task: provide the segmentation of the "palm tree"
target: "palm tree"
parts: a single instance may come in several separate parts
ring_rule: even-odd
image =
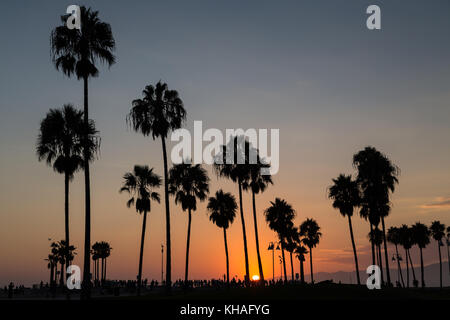
[[[127,117],[127,121],[136,132],[140,132],[145,136],[151,135],[153,140],[157,138],[161,138],[163,155],[164,171],[165,210],[166,212],[166,287],[169,292],[171,289],[171,249],[170,220],[168,170],[166,143],[166,139],[170,131],[180,129],[186,117],[186,112],[183,106],[183,102],[179,97],[178,92],[174,90],[169,90],[167,84],[159,82],[154,86],[148,84],[143,91],[143,98],[132,101],[132,109]]]
[[[305,255],[308,254],[307,248],[301,245],[301,241],[300,240],[295,251],[296,255],[300,262],[300,280],[303,285],[305,283],[304,272],[304,266],[303,264],[305,260]]]
[[[442,239],[444,238],[445,234],[445,225],[441,223],[439,222],[441,221],[433,221],[430,227],[431,234],[433,238],[437,242],[438,246],[439,257],[440,267],[440,287],[442,290],[442,262],[441,251],[440,247],[443,246]]]
[[[160,202],[160,194],[152,190],[161,186],[161,178],[153,172],[153,168],[146,166],[135,165],[133,171],[125,173],[123,177],[123,185],[119,192],[128,192],[131,196],[131,197],[126,204],[128,208],[135,205],[136,212],[143,215],[143,220],[141,238],[138,274],[138,289],[137,294],[140,295],[142,283],[142,273],[143,255],[146,226],[147,213],[151,211],[151,201]]]
[[[401,244],[401,240],[399,228],[395,227],[392,227],[388,229],[387,236],[387,240],[395,246],[396,252],[396,258],[399,278],[401,279],[401,282],[403,287],[405,286],[402,273],[400,261],[402,260],[401,256],[399,254],[398,249],[398,245]]]
[[[199,164],[193,165],[186,163],[182,163],[171,168],[169,174],[169,192],[175,195],[175,202],[176,204],[180,203],[183,211],[188,211],[188,223],[187,238],[186,253],[185,276],[185,286],[188,286],[188,275],[189,255],[191,228],[191,220],[192,218],[191,211],[196,211],[197,207],[197,198],[201,201],[205,200],[209,191],[209,178],[205,169]]]
[[[413,244],[411,230],[408,226],[404,224],[400,227],[399,231],[400,235],[400,243],[403,247],[405,251],[406,262],[407,270],[407,286],[409,289],[409,268],[408,259],[410,263],[413,275],[413,283],[416,283],[416,280],[414,268],[412,262],[412,260],[410,256],[409,251]]]
[[[61,17],[61,25],[55,28],[51,34],[51,50],[53,62],[57,70],[60,70],[69,77],[75,74],[78,80],[83,79],[84,97],[84,124],[85,128],[89,128],[88,95],[88,81],[90,77],[98,77],[99,71],[95,65],[99,61],[110,66],[115,63],[115,56],[112,54],[115,48],[115,44],[110,25],[100,20],[98,16],[98,11],[93,11],[89,8],[82,6],[80,9],[81,29],[69,29],[66,25],[67,15]],[[89,162],[90,158],[89,147],[89,139],[88,130],[85,130],[83,138],[83,149],[85,184],[85,233],[84,256],[83,279],[83,290],[82,294],[83,298],[90,298],[90,240],[91,222],[90,199],[90,183]]]
[[[270,184],[274,184],[270,175],[264,175],[260,172],[263,168],[267,168],[270,166],[258,157],[257,164],[252,164],[249,166],[250,174],[250,179],[243,182],[243,189],[247,191],[247,190],[251,190],[252,196],[253,214],[256,246],[258,262],[260,282],[263,286],[265,282],[259,246],[259,240],[257,222],[256,207],[256,203],[255,198],[256,194],[263,193]]]
[[[65,192],[65,243],[70,244],[69,227],[69,183],[74,177],[75,172],[81,168],[83,163],[81,138],[83,130],[83,112],[76,110],[71,104],[65,104],[62,109],[50,109],[45,118],[41,121],[39,134],[37,141],[36,150],[39,161],[45,160],[48,165],[53,167],[54,171],[61,174],[64,174]],[[92,121],[90,127],[90,136],[94,135],[96,132]],[[69,263],[69,256],[66,256],[66,263]]]
[[[274,202],[270,202],[271,206],[267,208],[264,212],[266,221],[271,229],[277,233],[280,241],[282,254],[282,261],[283,265],[284,277],[285,282],[287,282],[286,265],[284,252],[285,248],[286,238],[288,235],[290,229],[293,228],[293,219],[295,218],[296,214],[295,210],[286,201],[279,198],[276,198]]]
[[[381,254],[381,245],[383,241],[383,235],[381,229],[380,231],[378,227],[376,227],[368,234],[368,238],[371,244],[373,244],[376,249],[377,261],[377,265],[381,266],[382,257]],[[381,279],[383,283],[383,275],[382,268],[380,266],[381,273]]]
[[[351,217],[353,216],[354,208],[358,206],[360,202],[360,196],[357,182],[352,180],[351,175],[345,176],[347,175],[340,174],[336,179],[332,179],[333,185],[329,188],[328,197],[333,200],[333,208],[339,209],[340,212],[343,217],[347,216],[349,225],[350,234],[353,250],[355,263],[355,267],[358,285],[361,285],[359,271],[357,254],[352,225]]]
[[[102,241],[98,243],[99,255],[99,259],[101,259],[101,275],[100,280],[102,284],[104,284],[106,280],[106,271],[107,259],[110,255],[112,249],[109,243],[104,241]]]
[[[214,164],[214,169],[219,176],[227,178],[238,184],[239,196],[239,204],[242,227],[244,247],[245,267],[245,283],[247,286],[250,284],[249,265],[246,230],[243,208],[242,193],[243,185],[249,182],[250,176],[250,164],[249,166],[250,152],[254,151],[249,142],[242,136],[234,136],[236,137],[231,137],[227,144],[222,146],[222,152],[217,155]]]
[[[95,242],[92,246],[91,253],[94,266],[93,265],[94,282],[95,286],[97,286],[99,281],[99,261],[101,257],[101,253],[100,244],[99,242]]]
[[[49,257],[43,260],[48,261],[47,267],[50,269],[50,279],[49,284],[50,288],[54,288],[55,286],[55,281],[56,283],[55,277],[57,266],[57,265],[59,262],[58,256],[54,253],[53,254],[53,249],[51,253],[47,256]]]
[[[209,219],[220,228],[224,229],[223,230],[224,236],[224,240],[226,259],[226,274],[227,284],[229,284],[229,258],[227,240],[227,236],[226,231],[233,222],[235,218],[236,214],[237,206],[235,198],[232,194],[228,193],[224,193],[221,189],[216,192],[215,197],[210,197],[208,201],[207,209],[210,213]]]
[[[384,218],[388,216],[390,210],[389,199],[390,193],[395,192],[395,186],[398,182],[399,168],[391,162],[388,157],[372,147],[367,147],[353,156],[353,165],[357,168],[358,172],[357,181],[362,192],[361,206],[363,211],[368,215],[372,230],[374,226],[370,218],[375,216],[381,220],[382,228],[385,257],[387,281],[388,285],[391,285],[390,277],[389,264],[386,235],[385,224]],[[374,247],[372,247],[372,259],[374,260]]]
[[[298,231],[296,227],[291,227],[289,230],[288,228],[285,239],[284,247],[289,254],[290,254],[291,274],[291,278],[292,282],[294,282],[294,278],[293,257],[293,252],[294,254],[297,247],[297,243],[299,242],[299,235]]]
[[[322,235],[320,231],[320,227],[317,222],[313,219],[308,218],[300,225],[299,229],[299,233],[302,238],[302,242],[309,248],[310,262],[311,283],[314,283],[313,273],[312,252],[312,248],[316,247],[319,242]]]
[[[411,227],[411,231],[412,241],[413,243],[418,245],[420,251],[421,273],[421,283],[423,289],[425,287],[424,272],[423,256],[422,249],[423,249],[430,243],[430,239],[431,233],[427,226],[419,222],[416,223],[416,224]]]

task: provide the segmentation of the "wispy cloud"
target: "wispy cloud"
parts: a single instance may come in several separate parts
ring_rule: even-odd
[[[426,204],[421,205],[420,207],[424,209],[450,209],[450,197],[438,197],[433,202]]]

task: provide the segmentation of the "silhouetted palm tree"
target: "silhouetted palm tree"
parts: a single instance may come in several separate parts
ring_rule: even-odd
[[[61,19],[62,24],[54,29],[51,34],[51,44],[52,58],[56,68],[68,76],[76,75],[78,80],[83,79],[84,97],[84,125],[86,129],[89,125],[88,96],[88,81],[90,77],[98,77],[99,71],[95,65],[99,61],[110,66],[115,63],[115,56],[112,54],[115,48],[115,44],[110,25],[100,20],[98,16],[98,11],[92,11],[83,6],[80,9],[81,29],[71,29],[67,28],[66,23],[68,16],[62,16]],[[85,242],[84,251],[83,286],[82,298],[90,298],[90,251],[91,247],[90,242],[90,217],[91,213],[90,208],[90,184],[89,161],[90,157],[89,152],[89,141],[87,129],[83,138],[84,152],[83,150],[85,181]]]
[[[394,244],[396,251],[396,259],[397,263],[398,273],[400,276],[401,282],[403,287],[405,286],[403,278],[401,266],[400,262],[402,259],[398,251],[398,245],[401,244],[401,240],[399,228],[395,227],[390,227],[388,230],[387,235],[387,239],[390,243]]]
[[[305,283],[304,272],[304,266],[303,264],[305,260],[305,255],[308,254],[306,247],[302,246],[300,241],[297,246],[297,247],[295,251],[296,255],[300,262],[300,280],[302,284]]]
[[[55,277],[57,268],[57,264],[59,263],[58,255],[53,252],[53,247],[51,251],[51,252],[45,260],[46,261],[48,262],[47,266],[50,271],[50,278],[49,285],[52,290],[55,287],[56,281]]]
[[[92,246],[91,252],[92,256],[93,264],[93,275],[95,286],[97,286],[100,280],[99,279],[99,263],[101,255],[100,243],[99,242],[95,242]]]
[[[386,268],[387,282],[389,286],[391,284],[390,277],[389,264],[385,225],[384,218],[390,213],[389,196],[395,190],[395,186],[398,182],[399,168],[390,161],[388,157],[372,147],[367,147],[353,156],[353,163],[358,171],[357,181],[360,186],[362,193],[362,199],[361,203],[362,211],[367,213],[371,224],[371,232],[374,226],[371,220],[371,216],[376,216],[381,219],[384,247]],[[374,249],[372,246],[372,256],[374,261]],[[381,260],[380,267],[381,269]]]
[[[347,215],[348,220],[350,233],[355,263],[355,267],[358,285],[361,284],[360,280],[358,262],[356,247],[354,239],[351,217],[353,216],[354,208],[360,205],[360,196],[357,182],[352,180],[351,175],[345,176],[347,175],[340,174],[337,178],[332,180],[333,184],[329,189],[328,195],[330,199],[333,199],[333,207],[339,210],[342,216],[346,217]]]
[[[143,98],[132,101],[132,109],[127,117],[127,121],[136,132],[140,132],[145,136],[151,135],[153,140],[157,138],[161,138],[163,155],[164,171],[164,181],[166,221],[166,287],[170,292],[171,286],[171,247],[170,224],[169,192],[168,187],[168,168],[166,144],[166,139],[170,131],[178,129],[181,127],[186,117],[186,112],[177,91],[168,89],[167,84],[159,82],[154,86],[148,84],[143,91]]]
[[[252,196],[253,215],[254,221],[255,237],[258,263],[260,282],[262,284],[264,284],[264,276],[259,246],[259,240],[257,223],[256,204],[255,198],[256,194],[263,193],[269,185],[273,183],[271,176],[267,174],[262,174],[261,170],[264,168],[269,168],[270,166],[260,159],[258,155],[257,164],[249,164],[250,175],[250,179],[243,182],[243,190],[251,190]]]
[[[377,261],[377,265],[380,266],[381,274],[381,279],[383,283],[383,274],[381,266],[382,261],[381,250],[381,245],[383,241],[383,235],[381,229],[380,231],[378,227],[376,227],[368,234],[368,238],[370,242],[370,243],[374,245],[376,249]]]
[[[308,218],[300,225],[299,230],[300,237],[302,237],[302,242],[309,248],[310,262],[311,283],[314,283],[313,271],[312,254],[312,248],[316,247],[319,242],[322,235],[320,231],[320,227],[317,222],[313,219]]]
[[[419,222],[416,223],[416,224],[411,227],[412,242],[418,245],[420,251],[421,273],[421,284],[423,289],[425,286],[424,273],[424,269],[423,256],[422,249],[423,249],[430,243],[430,239],[431,233],[427,226]]]
[[[215,197],[210,197],[208,201],[207,209],[210,213],[209,219],[219,227],[223,229],[224,235],[224,241],[226,257],[226,274],[227,284],[229,284],[229,258],[227,240],[227,236],[226,231],[233,222],[235,218],[236,214],[237,206],[235,198],[232,194],[228,193],[224,193],[221,189],[216,192]]]
[[[171,168],[169,172],[169,192],[175,196],[175,202],[176,204],[180,203],[183,211],[188,211],[188,225],[187,236],[186,253],[185,276],[185,286],[188,286],[188,275],[189,255],[191,228],[191,220],[192,218],[191,211],[196,211],[197,207],[197,199],[204,202],[209,192],[209,178],[206,170],[202,168],[200,164],[194,165],[186,163],[182,163]]]
[[[254,151],[249,142],[242,136],[234,136],[236,137],[231,137],[227,144],[222,146],[222,152],[218,155],[216,157],[214,165],[214,169],[219,176],[227,178],[238,184],[239,196],[239,204],[242,227],[244,246],[245,268],[245,283],[247,286],[250,284],[249,265],[246,230],[243,208],[242,193],[243,185],[249,181],[250,177],[250,164],[249,166],[250,152],[254,152]]]
[[[440,247],[443,246],[442,239],[444,238],[445,234],[445,225],[441,223],[439,222],[441,221],[433,221],[431,224],[430,228],[431,234],[433,238],[437,242],[438,246],[439,257],[440,267],[440,287],[442,290],[442,260]]]
[[[282,254],[282,258],[284,277],[285,282],[287,282],[286,265],[284,252],[285,248],[286,238],[288,236],[289,230],[293,228],[293,220],[296,214],[292,206],[285,201],[277,197],[274,202],[270,202],[272,205],[265,210],[265,217],[266,221],[271,229],[277,233],[280,241]]]
[[[45,118],[41,121],[39,134],[37,141],[36,150],[39,161],[45,160],[48,165],[53,167],[54,171],[64,175],[65,194],[65,243],[70,244],[69,227],[69,182],[73,179],[75,172],[79,170],[83,165],[81,140],[83,131],[83,112],[76,110],[71,104],[65,104],[62,109],[50,109]],[[90,135],[95,134],[95,129],[92,122],[90,128]],[[70,258],[66,257],[66,265]]]
[[[104,241],[102,241],[98,243],[98,249],[99,259],[101,259],[101,275],[100,280],[102,284],[104,284],[106,280],[106,275],[107,259],[110,255],[112,249],[109,243]]]
[[[296,249],[299,241],[299,235],[298,231],[296,227],[291,227],[287,232],[286,234],[284,247],[289,254],[290,254],[291,274],[291,278],[292,282],[294,282],[294,278],[293,257],[293,252],[294,254]]]
[[[409,254],[409,251],[413,244],[412,239],[411,230],[408,226],[404,224],[399,228],[400,238],[400,243],[403,247],[405,251],[406,262],[407,270],[407,286],[409,289],[409,264],[408,259],[411,263],[411,267],[413,275],[413,280],[415,284],[416,280],[415,273],[411,258]]]
[[[126,173],[123,177],[124,181],[120,192],[127,192],[132,196],[127,202],[127,207],[135,206],[137,212],[141,214],[143,213],[143,219],[141,239],[138,275],[138,295],[140,295],[142,283],[142,273],[143,255],[146,226],[147,213],[151,211],[151,201],[160,202],[160,194],[152,190],[161,186],[161,178],[153,172],[153,168],[146,166],[135,165],[133,171]]]

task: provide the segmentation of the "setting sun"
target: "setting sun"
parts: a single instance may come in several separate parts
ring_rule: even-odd
[[[257,281],[261,278],[257,275],[253,275],[252,278],[253,281]]]

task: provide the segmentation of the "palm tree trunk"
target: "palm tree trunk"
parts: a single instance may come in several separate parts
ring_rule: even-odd
[[[420,251],[420,255],[421,269],[421,280],[422,288],[426,287],[425,286],[424,273],[424,267],[423,258],[422,249],[423,248],[419,247]]]
[[[304,268],[303,261],[300,257],[300,280],[303,285],[305,283],[304,272]]]
[[[382,227],[383,234],[384,250],[385,255],[386,273],[386,277],[387,285],[390,286],[391,284],[390,273],[389,266],[389,262],[387,244],[385,226],[384,217],[381,217]]]
[[[143,259],[144,243],[146,227],[147,212],[145,210],[144,213],[142,228],[141,239],[140,251],[139,260],[138,279],[138,288],[137,292],[138,296],[139,296],[141,292],[142,278],[142,269]]]
[[[440,244],[438,240],[438,247],[439,255],[440,271],[440,288],[441,290],[443,286],[442,285],[442,259],[441,255]]]
[[[170,223],[170,214],[169,201],[168,178],[168,174],[167,153],[166,148],[165,137],[163,136],[161,137],[162,143],[163,154],[164,172],[164,182],[165,194],[166,228],[166,288],[169,293],[171,290],[171,246]]]
[[[372,260],[372,264],[375,265],[376,265],[375,259],[376,261],[375,254],[375,250],[374,243],[371,241],[370,240],[371,246]],[[370,233],[372,236],[373,232],[373,226],[371,222],[370,224]]]
[[[255,193],[252,189],[253,214],[255,232],[256,246],[258,262],[260,281],[263,286],[265,282],[264,277],[261,259],[259,245],[258,229],[257,224],[256,206],[255,197]]]
[[[242,185],[240,181],[238,183],[239,192],[240,212],[242,225],[243,235],[244,245],[245,265],[246,272],[245,277],[245,283],[248,287],[250,278],[249,277],[249,263],[248,256],[247,239],[246,235],[245,222],[243,210],[242,197]]]
[[[283,240],[281,240],[281,244],[282,260],[284,276],[284,280],[286,284],[287,282],[287,276],[285,260],[284,248],[283,244]]]
[[[50,264],[50,280],[49,284],[50,288],[52,288],[54,284],[54,265],[52,264]]]
[[[378,259],[379,265],[381,276],[381,283],[384,284],[384,277],[382,263],[382,262],[381,245],[377,245]]]
[[[106,277],[107,263],[107,258],[105,258],[104,273],[104,282],[106,282]]]
[[[226,232],[226,228],[223,228],[224,234],[225,254],[226,252],[226,272],[227,278],[226,276],[227,281],[227,285],[229,285],[229,261],[228,250],[227,239]]]
[[[403,287],[405,287],[404,281],[402,273],[401,265],[400,263],[398,250],[398,246],[399,245],[395,244],[396,254],[396,258],[398,266],[398,270],[400,275],[401,282]]]
[[[409,288],[409,268],[408,255],[408,251],[405,247],[406,266],[407,270],[407,288]]]
[[[288,252],[290,253],[290,257],[291,271],[291,277],[293,283],[294,281],[294,270],[293,265],[292,252]]]
[[[61,268],[60,283],[60,287],[63,288],[64,286],[64,281],[65,277],[64,276],[64,268],[65,264],[63,263],[61,263]]]
[[[90,244],[91,222],[90,199],[90,183],[89,160],[88,137],[88,131],[87,129],[89,125],[88,104],[88,77],[83,77],[84,89],[84,124],[85,130],[83,138],[83,147],[84,166],[85,188],[85,232],[84,255],[83,282],[82,299],[90,299],[91,282],[90,277]]]
[[[67,248],[69,248],[69,177],[68,173],[65,173],[65,240]],[[68,249],[67,252],[65,259],[66,259],[66,264],[68,267],[70,258],[70,253]],[[66,280],[69,276],[66,272]]]
[[[313,272],[312,254],[312,247],[309,247],[310,251],[310,267],[311,281],[312,285],[314,283]]]
[[[351,216],[348,216],[349,229],[350,231],[351,239],[353,250],[354,255],[355,265],[357,280],[358,285],[360,285],[360,279],[359,270],[357,253],[356,248],[353,231],[351,219]]]
[[[408,254],[410,262],[411,268],[413,275],[413,280],[414,282],[418,281],[416,279],[415,272],[413,264],[410,253],[409,248],[408,250]]]
[[[188,274],[189,256],[190,241],[191,227],[191,210],[189,207],[188,212],[188,224],[187,239],[186,254],[185,273],[185,286],[187,289],[188,285]]]
[[[101,280],[100,278],[101,282],[102,287],[103,286],[103,282],[104,270],[104,258],[101,258]]]

